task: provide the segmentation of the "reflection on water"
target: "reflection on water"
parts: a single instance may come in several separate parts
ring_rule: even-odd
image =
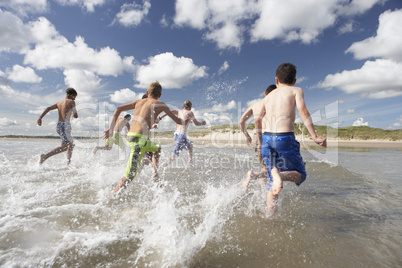
[[[0,267],[41,267],[45,266],[88,267],[301,267],[402,267],[402,235],[400,231],[402,221],[400,171],[400,151],[385,149],[354,150],[341,148],[337,151],[339,165],[326,161],[319,161],[306,151],[302,152],[307,164],[308,179],[300,188],[286,182],[280,197],[279,212],[274,218],[266,219],[264,214],[265,194],[253,180],[247,192],[240,187],[248,169],[258,170],[258,164],[252,149],[246,149],[195,147],[195,168],[186,169],[187,156],[184,152],[169,168],[159,171],[165,187],[159,188],[151,180],[152,170],[148,165],[125,192],[117,198],[110,198],[111,191],[124,172],[128,152],[122,153],[116,149],[93,156],[91,152],[96,141],[80,141],[75,150],[71,166],[65,167],[65,155],[52,156],[41,168],[37,163],[39,154],[58,145],[55,141],[41,140],[0,140],[0,160]],[[167,146],[162,155],[162,162],[171,152]]]

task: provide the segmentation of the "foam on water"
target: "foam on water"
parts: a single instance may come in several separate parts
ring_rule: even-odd
[[[92,156],[93,141],[80,142],[75,149],[71,165],[66,167],[64,154],[49,158],[42,167],[38,165],[39,154],[48,151],[59,144],[54,141],[28,141],[0,141],[0,194],[0,267],[41,267],[45,266],[92,267],[265,267],[269,265],[287,267],[340,266],[371,266],[396,267],[402,264],[400,252],[402,238],[398,228],[402,222],[402,212],[399,205],[402,197],[398,187],[377,178],[368,177],[327,161],[307,159],[308,180],[300,187],[285,183],[280,199],[279,212],[275,218],[265,219],[265,191],[260,189],[258,182],[252,181],[248,191],[241,190],[241,184],[249,168],[256,170],[254,163],[248,164],[250,160],[255,161],[252,150],[227,148],[223,149],[195,147],[195,168],[184,169],[187,160],[185,153],[168,168],[160,171],[163,189],[152,182],[152,168],[148,165],[120,196],[112,199],[110,193],[124,172],[128,151],[98,151],[97,155]],[[162,162],[171,152],[163,151]],[[362,166],[357,156],[353,155],[353,161]],[[332,254],[338,254],[343,258],[334,258]]]

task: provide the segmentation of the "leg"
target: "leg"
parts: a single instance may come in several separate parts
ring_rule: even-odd
[[[41,164],[47,159],[50,157],[63,152],[67,150],[68,146],[67,144],[63,143],[62,143],[60,147],[55,148],[46,154],[42,154],[40,155],[40,159],[39,164]]]
[[[244,182],[242,186],[242,188],[243,188],[247,189],[250,182],[250,180],[254,179],[255,175],[254,175],[252,170],[249,170],[247,174],[246,180]]]
[[[130,182],[127,178],[123,176],[122,178],[116,186],[114,190],[115,193],[119,192],[122,188],[123,189],[127,188],[128,183]]]
[[[161,147],[159,147],[159,148],[152,156],[152,166],[154,170],[155,173],[153,177],[154,182],[159,182],[159,176],[157,171],[159,162],[160,155],[161,149]]]
[[[193,151],[193,145],[191,144],[188,149],[188,159],[189,157],[188,162],[188,167],[192,167],[192,163]]]
[[[70,164],[73,151],[74,147],[75,146],[73,142],[72,142],[68,144],[67,147],[67,165],[69,165]]]
[[[106,145],[104,146],[96,146],[93,151],[93,154],[96,154],[97,150],[110,150],[112,149],[112,145]]]
[[[167,166],[175,159],[176,156],[173,152],[169,157],[161,166],[161,168],[163,168]]]
[[[268,191],[267,194],[267,204],[266,213],[268,217],[274,214],[277,210],[278,199],[278,195],[274,195],[272,191]]]

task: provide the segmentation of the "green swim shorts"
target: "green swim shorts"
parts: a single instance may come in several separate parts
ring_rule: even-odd
[[[118,145],[121,149],[123,149],[125,148],[125,144],[123,138],[118,132],[114,132],[114,133],[113,137],[110,137],[106,140],[105,145],[109,146],[114,144]]]
[[[136,175],[142,159],[145,153],[146,152],[150,152],[155,153],[159,149],[160,145],[156,143],[149,140],[148,136],[132,132],[129,132],[127,135],[128,144],[131,149],[131,151],[129,159],[124,177],[130,180],[134,179]]]

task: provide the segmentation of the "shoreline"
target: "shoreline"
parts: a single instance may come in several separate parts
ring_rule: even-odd
[[[250,148],[246,143],[244,136],[240,133],[230,133],[214,132],[202,136],[194,135],[190,132],[187,137],[194,142],[194,144],[198,145],[211,146],[219,148],[233,147],[238,148]],[[351,139],[347,140],[341,139],[336,140],[334,139],[328,139],[327,144],[328,148],[346,147],[365,148],[389,148],[402,149],[402,140],[393,141],[387,140],[367,140]],[[59,139],[58,137],[44,138],[46,137],[0,137],[0,140],[55,140]],[[320,147],[311,139],[297,135],[296,138],[300,144],[302,149],[306,147]],[[150,135],[150,138],[161,144],[175,143],[173,137],[160,136],[156,135]],[[81,137],[75,140],[84,140],[93,141],[100,140],[103,138],[81,138]],[[255,134],[253,137],[253,144],[255,144]]]
[[[243,148],[250,148],[246,143],[245,139],[243,135],[239,133],[226,133],[214,132],[214,133],[201,136],[193,136],[189,132],[188,138],[194,142],[194,144],[199,145],[212,146],[220,148],[230,147]],[[402,140],[395,141],[385,140],[363,140],[355,139],[345,140],[341,139],[335,140],[336,139],[327,140],[327,147],[330,148],[346,147],[365,148],[389,148],[402,149]],[[315,147],[319,148],[320,146],[315,143],[312,139],[304,137],[297,135],[296,138],[300,144],[302,149],[308,147]],[[155,136],[155,141],[162,143],[175,143],[173,137],[161,137]],[[253,144],[255,144],[255,136],[253,136]]]

